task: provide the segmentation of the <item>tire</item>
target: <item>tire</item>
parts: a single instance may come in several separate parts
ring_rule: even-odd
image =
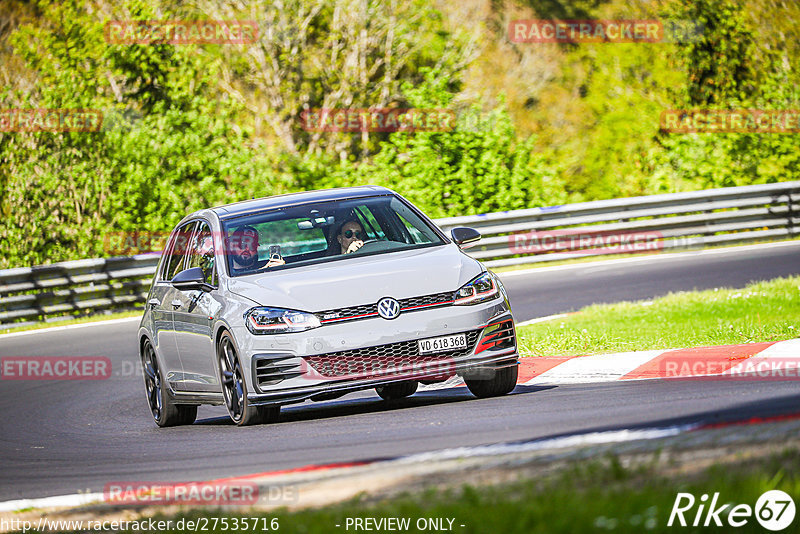
[[[144,341],[141,354],[146,396],[150,410],[154,420],[159,427],[166,427],[192,424],[196,420],[197,412],[197,406],[176,404],[163,378],[154,349],[149,339]]]
[[[518,367],[515,362],[513,366],[495,370],[495,374],[493,378],[480,380],[476,379],[464,379],[469,390],[478,398],[487,398],[501,396],[510,393],[516,386],[518,375]]]
[[[418,387],[418,381],[408,381],[406,382],[399,382],[377,387],[376,391],[381,398],[388,401],[397,400],[408,397],[414,394]]]
[[[217,351],[220,380],[225,404],[231,419],[237,426],[245,426],[265,423],[277,419],[281,406],[254,406],[249,403],[243,370],[234,344],[231,336],[228,332],[224,332],[221,337]]]

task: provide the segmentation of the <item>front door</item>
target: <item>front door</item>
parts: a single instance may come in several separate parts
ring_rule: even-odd
[[[175,301],[176,306],[173,311],[175,336],[184,374],[184,387],[186,391],[203,392],[220,392],[220,387],[217,375],[213,328],[215,318],[222,306],[218,301],[217,281],[212,234],[208,222],[202,221],[190,244],[187,268],[198,267],[203,269],[206,282],[215,288],[210,292],[200,290],[184,291],[176,290]]]
[[[164,377],[174,391],[183,390],[184,372],[178,349],[176,334],[174,326],[174,314],[177,290],[170,284],[170,280],[185,268],[187,260],[189,242],[197,226],[197,222],[193,221],[184,225],[177,230],[167,248],[167,256],[161,273],[157,273],[158,279],[148,304],[152,309],[155,327],[155,342],[161,365],[164,372]]]

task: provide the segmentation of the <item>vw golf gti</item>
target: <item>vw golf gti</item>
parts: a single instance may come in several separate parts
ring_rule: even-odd
[[[518,358],[514,323],[506,292],[497,276],[461,250],[481,237],[475,229],[459,227],[446,234],[401,195],[382,187],[366,186],[290,194],[241,202],[191,213],[171,233],[152,283],[138,333],[147,399],[154,420],[160,427],[194,423],[199,404],[225,405],[235,425],[246,425],[275,420],[282,405],[335,398],[353,391],[373,389],[386,401],[413,395],[419,384],[441,382],[460,375],[471,392],[480,398],[508,394],[516,386]]]

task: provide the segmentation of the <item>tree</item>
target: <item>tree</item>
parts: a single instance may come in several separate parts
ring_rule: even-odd
[[[303,130],[301,113],[316,108],[381,108],[407,105],[400,90],[403,82],[420,83],[422,68],[435,67],[443,77],[457,83],[457,75],[468,63],[474,52],[476,32],[446,30],[440,13],[424,0],[403,1],[397,0],[289,0],[278,2],[263,0],[252,2],[233,0],[221,3],[207,0],[198,5],[208,16],[215,19],[250,18],[259,22],[262,31],[256,44],[225,48],[222,75],[223,87],[245,105],[255,118],[257,134],[262,131],[261,122],[268,124],[271,136],[292,155],[335,154],[344,160],[350,155],[365,157],[377,149],[377,143],[387,137],[384,133],[336,134]]]

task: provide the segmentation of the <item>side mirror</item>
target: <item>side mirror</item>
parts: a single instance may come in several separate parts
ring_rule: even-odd
[[[456,244],[462,248],[467,248],[463,245],[468,245],[476,242],[481,239],[481,233],[474,229],[467,227],[456,227],[451,230],[451,237]]]
[[[182,271],[175,275],[171,282],[171,283],[175,288],[186,291],[197,290],[209,291],[213,288],[211,285],[205,282],[205,275],[201,267],[194,267]]]

